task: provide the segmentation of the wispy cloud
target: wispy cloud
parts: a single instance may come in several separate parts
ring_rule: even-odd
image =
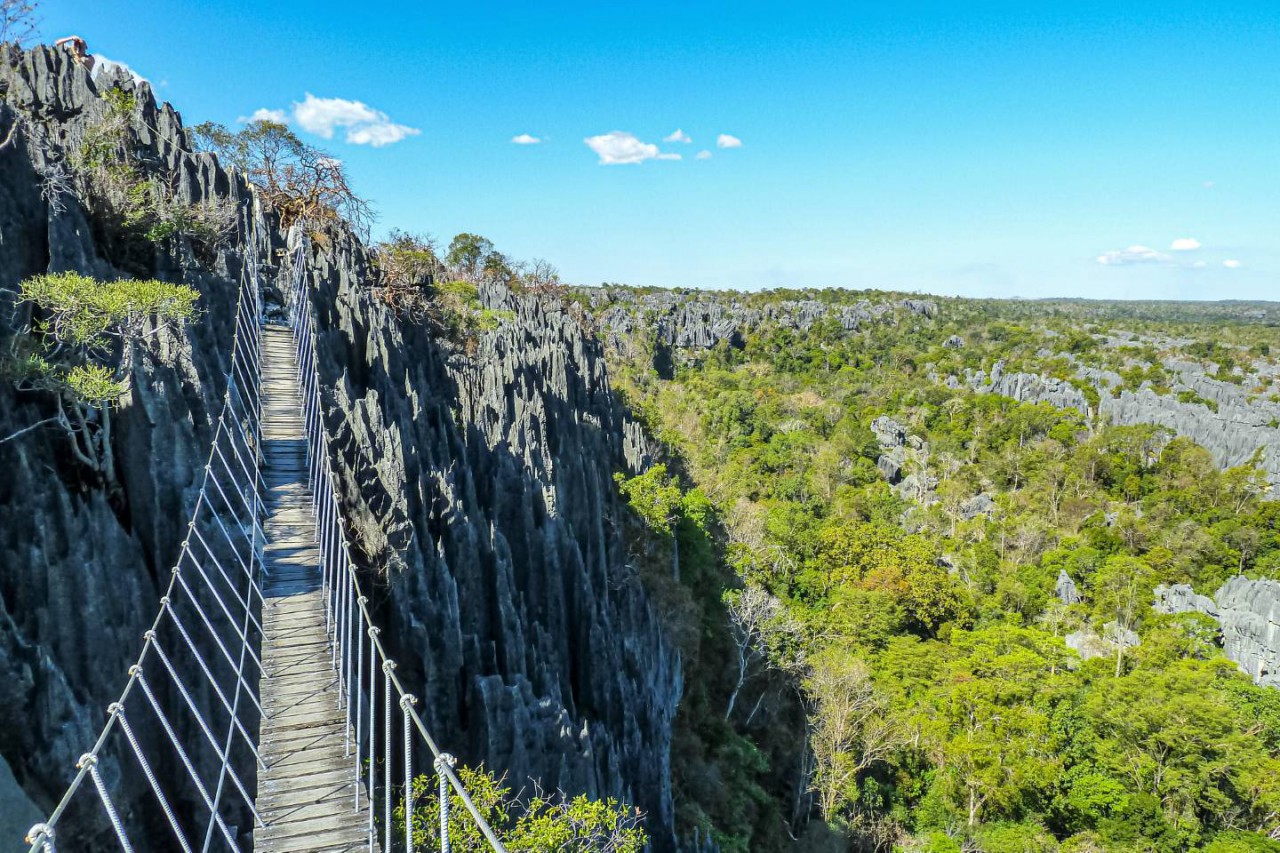
[[[523,133],[512,138],[511,142],[517,145],[532,145],[539,144],[544,140],[526,133]]]
[[[609,133],[585,138],[583,142],[597,154],[601,165],[637,164],[649,160],[678,160],[683,158],[678,154],[661,152],[656,144],[643,142],[632,133],[620,131],[613,131]]]
[[[716,145],[720,148],[725,149],[742,147],[743,143],[739,138],[729,134],[722,133],[717,138]]]
[[[113,60],[99,53],[92,54],[94,61],[92,76],[96,79],[101,75],[116,70],[120,70],[127,74],[137,83],[150,83],[148,79],[140,75],[125,63]]]
[[[1171,251],[1191,251],[1200,249],[1203,245],[1196,239],[1191,237],[1174,239],[1170,247]]]
[[[663,142],[674,143],[692,143],[692,138],[684,133],[682,129],[677,128],[673,133],[663,138]]]
[[[702,150],[697,154],[695,159],[700,160],[707,160],[712,158],[712,152],[708,150]]]
[[[1243,265],[1241,261],[1237,259],[1227,259],[1223,261],[1223,266],[1229,269],[1240,269]]]
[[[258,121],[267,121],[279,124],[288,124],[288,117],[284,110],[276,109],[259,108],[248,116],[242,116],[237,119],[238,123],[245,124]]]
[[[1108,251],[1096,258],[1097,262],[1102,265],[1115,266],[1155,263],[1168,263],[1173,262],[1171,256],[1142,245],[1134,245],[1125,249]]]
[[[293,105],[293,118],[301,128],[327,139],[332,138],[336,129],[345,128],[345,140],[352,144],[380,147],[400,141],[407,137],[420,134],[420,130],[393,122],[387,114],[373,108],[362,102],[338,98],[318,98],[306,92],[305,101]]]

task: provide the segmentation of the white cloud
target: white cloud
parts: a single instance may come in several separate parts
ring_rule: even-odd
[[[707,160],[712,158],[712,152],[708,150],[701,150],[696,156],[696,160]]]
[[[120,70],[129,75],[135,83],[149,83],[148,79],[143,77],[126,64],[111,59],[101,54],[91,54],[94,61],[93,65],[92,76],[95,80],[101,75],[116,70]]]
[[[729,134],[722,133],[717,137],[716,146],[723,149],[734,148],[739,148],[743,145],[742,141],[738,138]]]
[[[674,132],[663,139],[664,142],[673,143],[691,143],[693,140],[678,127]]]
[[[1097,262],[1104,265],[1117,266],[1147,263],[1167,263],[1172,260],[1169,256],[1146,246],[1134,245],[1122,250],[1109,251],[1097,257]]]
[[[1242,262],[1236,259],[1228,259],[1223,261],[1223,266],[1229,269],[1238,269],[1242,267]]]
[[[633,134],[621,131],[613,131],[609,133],[585,138],[583,142],[597,154],[601,165],[638,164],[650,159],[663,160],[680,160],[682,155],[661,152],[656,144],[642,142]]]
[[[242,116],[237,118],[237,122],[243,124],[259,121],[268,121],[280,124],[288,124],[288,117],[284,110],[276,109],[259,108],[253,112],[249,117]]]
[[[368,106],[362,102],[337,98],[318,98],[308,92],[303,102],[294,104],[293,117],[302,128],[325,138],[331,138],[338,127],[346,128],[345,138],[347,142],[360,145],[366,144],[376,148],[400,141],[409,136],[418,135],[421,130],[392,122],[387,114]]]
[[[1188,237],[1175,239],[1169,248],[1173,251],[1189,251],[1201,249],[1201,243],[1195,238]]]
[[[512,138],[511,142],[518,145],[532,145],[541,143],[542,139],[538,138],[526,133],[523,133]]]

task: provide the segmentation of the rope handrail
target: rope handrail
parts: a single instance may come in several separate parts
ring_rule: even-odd
[[[108,706],[106,720],[91,748],[77,762],[77,772],[48,817],[28,832],[29,853],[55,853],[57,828],[77,794],[90,781],[123,850],[134,849],[98,766],[113,735],[119,729],[183,850],[192,850],[169,799],[165,797],[143,747],[125,715],[128,702],[140,689],[151,712],[156,716],[209,809],[209,833],[217,825],[233,850],[239,847],[220,813],[223,777],[230,778],[256,819],[253,802],[231,764],[235,733],[240,735],[257,761],[257,750],[240,715],[241,697],[246,694],[260,713],[259,701],[245,678],[243,660],[246,650],[253,659],[251,628],[261,628],[253,614],[253,592],[261,599],[255,574],[262,572],[262,479],[259,447],[260,397],[256,383],[260,375],[259,319],[261,310],[256,266],[246,253],[241,269],[225,387],[199,489],[180,549],[139,653],[127,670],[128,677],[117,699]],[[218,793],[210,798],[195,765],[177,737],[163,705],[145,674],[147,663],[158,658],[171,687],[175,687],[218,758]],[[242,666],[235,668],[234,698],[229,701],[178,615],[178,592],[182,593],[230,664],[231,655],[201,602],[200,590],[211,596],[233,629],[241,648]],[[212,686],[222,709],[227,711],[229,736],[220,748],[201,710],[161,644],[161,630],[170,623],[177,629],[203,676]],[[238,568],[249,582],[242,596],[214,548],[200,531],[200,524],[211,519],[218,525],[234,558],[232,576]],[[229,608],[205,568],[209,563],[236,597]],[[238,474],[221,449],[224,443],[240,465]],[[238,545],[222,514],[245,539]],[[243,611],[244,630],[237,626],[232,609]],[[192,569],[199,574],[195,590],[186,580]],[[234,491],[240,499],[238,507],[227,492]],[[248,544],[248,562],[241,549]],[[199,543],[203,558],[192,548]],[[241,418],[252,421],[247,429]]]
[[[305,285],[305,238],[300,239],[294,255],[294,281],[286,299],[298,355],[298,371],[302,389],[313,496],[317,511],[328,629],[350,724],[352,704],[356,706],[355,774],[361,780],[361,748],[367,747],[369,790],[376,796],[378,775],[374,766],[375,735],[376,673],[380,668],[384,679],[384,766],[383,770],[384,852],[392,850],[392,752],[391,733],[393,705],[401,708],[404,728],[403,763],[404,850],[414,853],[413,824],[412,732],[416,732],[429,749],[440,784],[440,849],[449,853],[449,799],[445,794],[450,786],[493,851],[506,853],[506,848],[477,807],[454,769],[455,758],[439,748],[414,705],[418,702],[396,674],[396,663],[384,646],[359,579],[338,500],[330,437],[324,425],[319,371],[315,355],[315,331]],[[368,685],[369,706],[367,739],[362,742],[361,697],[365,674],[364,637],[369,638]],[[374,808],[370,809],[368,832],[369,851],[375,850]],[[359,808],[359,785],[355,804]]]

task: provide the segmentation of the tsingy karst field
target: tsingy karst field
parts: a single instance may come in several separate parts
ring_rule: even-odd
[[[565,285],[547,262],[521,263],[473,232],[440,241],[396,231],[376,241],[360,228],[369,210],[337,163],[274,121],[190,129],[145,84],[119,69],[93,74],[63,49],[4,50],[0,79],[0,279],[3,291],[0,481],[0,712],[31,723],[0,732],[0,792],[19,834],[57,804],[117,695],[181,549],[226,386],[240,283],[256,273],[266,323],[282,317],[291,280],[306,294],[336,497],[372,614],[431,731],[462,763],[461,775],[511,850],[795,851],[1225,853],[1280,851],[1280,307],[1273,303],[990,302],[880,292],[776,291],[749,294]],[[172,843],[148,781],[117,739],[99,761],[126,830],[152,850]],[[196,750],[189,769],[171,752],[152,765],[184,822],[207,827],[208,813],[186,772],[216,781],[219,762]],[[92,797],[75,800],[59,824],[72,849],[118,850],[108,817]],[[404,769],[418,778],[418,816],[437,809],[431,763],[421,752]],[[217,655],[215,638],[201,636],[177,664],[196,684],[200,654]],[[252,817],[234,802],[223,809],[250,850]],[[104,345],[77,340],[64,318],[102,326]],[[484,849],[482,837],[460,823],[452,849]],[[212,716],[218,697],[206,688],[189,702]],[[180,711],[185,697],[171,687],[156,702]],[[416,849],[438,849],[428,821]],[[142,750],[168,746],[151,730]]]

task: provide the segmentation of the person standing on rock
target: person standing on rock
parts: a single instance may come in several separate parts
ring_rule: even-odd
[[[91,74],[94,66],[94,57],[88,53],[85,40],[76,35],[56,40],[55,46],[60,47],[64,46],[72,55],[77,64],[83,65]]]

